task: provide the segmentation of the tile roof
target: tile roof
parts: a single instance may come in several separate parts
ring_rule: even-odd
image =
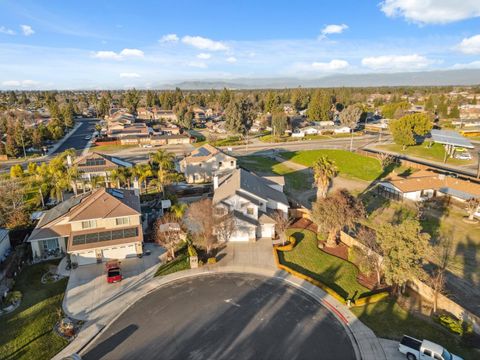
[[[406,178],[395,175],[385,181],[391,184],[404,193],[431,189],[439,191],[443,193],[462,198],[469,196],[468,198],[475,197],[480,197],[480,184],[452,177],[426,170],[422,170],[414,173]],[[458,194],[459,196],[453,195]]]

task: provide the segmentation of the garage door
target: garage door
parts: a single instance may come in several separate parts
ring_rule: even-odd
[[[79,264],[77,265],[82,265],[93,264],[97,262],[96,253],[93,249],[92,251],[88,251],[82,252],[76,254],[76,262]]]
[[[128,257],[132,257],[136,256],[135,244],[130,245],[118,246],[106,249],[103,250],[103,256],[104,260],[117,259],[123,259]]]

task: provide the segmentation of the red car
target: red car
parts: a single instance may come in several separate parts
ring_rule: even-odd
[[[122,280],[122,276],[120,266],[119,267],[120,262],[116,260],[111,260],[113,261],[109,261],[106,263],[107,277],[107,282],[110,283],[120,282]]]

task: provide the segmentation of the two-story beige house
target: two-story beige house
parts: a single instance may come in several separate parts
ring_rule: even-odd
[[[58,256],[63,253],[69,253],[72,263],[83,265],[104,261],[110,259],[121,259],[129,257],[134,257],[143,252],[142,244],[143,238],[139,196],[132,190],[100,188],[71,198],[48,210],[40,219],[28,240],[31,245],[34,260],[39,260],[52,256]]]
[[[209,144],[206,144],[196,149],[188,156],[183,159],[179,162],[179,170],[184,173],[185,178],[188,183],[203,183],[212,181],[215,175],[220,176],[230,173],[237,168],[236,158],[225,153],[219,149]]]

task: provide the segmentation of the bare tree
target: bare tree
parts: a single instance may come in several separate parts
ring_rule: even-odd
[[[274,219],[275,223],[275,229],[281,240],[283,245],[285,245],[286,239],[286,231],[291,224],[292,223],[292,219],[285,215],[284,212],[280,211],[281,210],[276,210],[272,217]]]
[[[364,226],[362,226],[357,233],[357,238],[367,249],[365,253],[366,259],[369,265],[375,272],[377,280],[377,285],[381,284],[382,265],[383,263],[382,250],[378,243],[377,243],[375,230]]]
[[[190,229],[193,235],[193,240],[196,245],[206,250],[208,255],[217,244],[217,238],[214,234],[215,222],[215,218],[211,199],[204,199],[193,203],[189,207],[187,214],[187,221],[190,226]]]
[[[446,270],[450,262],[451,258],[452,243],[450,237],[442,237],[437,246],[433,250],[437,257],[440,261],[430,275],[428,279],[428,283],[433,290],[433,312],[436,313],[438,305],[438,299],[439,295],[443,293],[445,289],[446,276]]]
[[[154,241],[167,249],[169,258],[174,259],[175,257],[175,250],[177,246],[184,238],[184,236],[177,219],[172,213],[166,213],[164,216],[156,220],[154,228]]]
[[[227,242],[235,231],[236,229],[236,223],[232,213],[228,212],[226,215],[220,216],[215,216],[215,223],[214,232],[219,242]]]
[[[468,220],[473,221],[474,221],[474,216],[480,206],[480,198],[470,198],[470,199],[466,201],[466,209],[468,213]]]
[[[15,180],[6,180],[0,182],[0,226],[6,226],[13,228],[28,223],[28,217],[26,213],[24,198],[24,190],[20,182]]]
[[[383,169],[385,169],[396,162],[396,160],[395,156],[385,153],[379,153],[378,152],[377,157],[381,163]]]

